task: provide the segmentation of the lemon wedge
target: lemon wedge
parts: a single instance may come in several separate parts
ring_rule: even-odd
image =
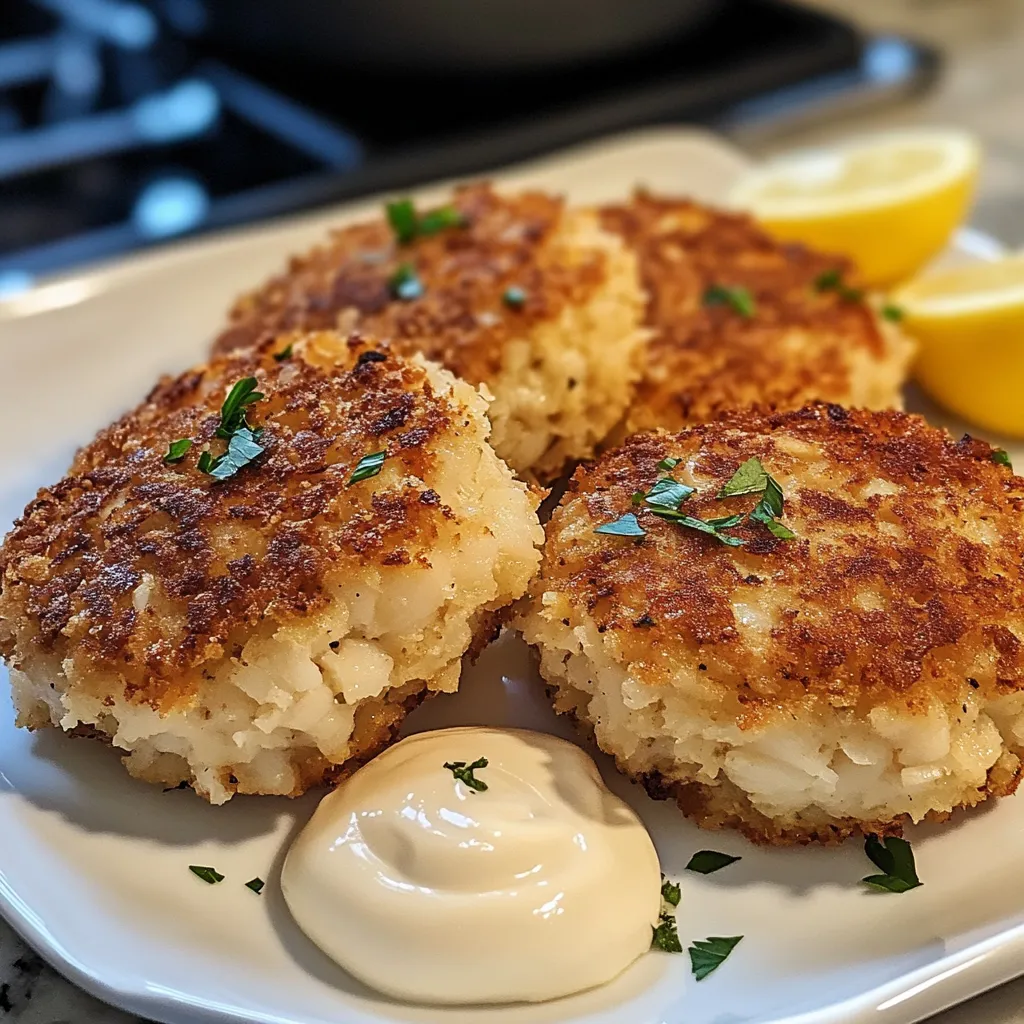
[[[787,241],[799,241],[823,251],[841,253],[852,258],[858,265],[861,281],[868,286],[887,286],[908,279],[944,248],[965,215],[971,200],[980,160],[980,148],[969,134],[951,130],[917,130],[866,137],[830,148],[797,152],[766,163],[747,173],[732,191],[731,204],[749,210],[774,234]]]
[[[902,311],[905,330],[919,340],[915,377],[933,399],[967,420],[989,430],[1024,438],[1024,253],[999,260],[928,273],[892,295],[892,302]]]

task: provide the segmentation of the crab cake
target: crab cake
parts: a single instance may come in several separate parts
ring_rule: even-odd
[[[39,492],[0,548],[0,651],[9,663],[19,725],[98,735],[122,750],[130,774],[160,785],[190,784],[213,804],[239,793],[298,795],[312,785],[342,777],[387,745],[407,712],[430,693],[457,689],[462,655],[492,632],[500,609],[522,594],[540,558],[536,496],[512,476],[487,443],[486,402],[473,387],[419,357],[407,360],[366,340],[326,332],[286,338],[161,381],[144,402],[81,449],[65,479]]]
[[[786,410],[816,399],[865,408],[899,408],[913,347],[894,323],[878,316],[860,292],[849,285],[853,269],[846,259],[775,241],[746,215],[719,211],[685,200],[657,198],[639,191],[630,204],[602,209],[603,225],[624,237],[638,255],[642,280],[648,294],[647,325],[654,333],[645,351],[644,372],[626,417],[624,434],[659,427],[672,430],[713,419],[724,410],[758,404]]]
[[[835,842],[853,833],[898,833],[906,822],[938,818],[1016,789],[1024,737],[1024,481],[994,461],[991,446],[968,437],[957,442],[913,415],[816,405],[784,414],[741,413],[676,434],[640,434],[577,473],[548,526],[542,569],[519,625],[536,648],[558,711],[573,715],[593,729],[598,744],[655,796],[672,798],[703,827],[735,827],[761,843]]]
[[[519,474],[540,479],[556,478],[566,462],[588,456],[624,413],[638,369],[643,303],[635,257],[616,235],[601,229],[594,211],[567,210],[560,198],[534,192],[503,197],[484,184],[457,190],[450,206],[418,214],[408,202],[392,205],[393,226],[384,218],[335,231],[324,244],[290,262],[286,270],[237,302],[214,348],[220,352],[251,345],[265,333],[296,327],[361,329],[389,339],[403,353],[420,352],[474,385],[486,385],[494,398],[489,410],[494,448]]]

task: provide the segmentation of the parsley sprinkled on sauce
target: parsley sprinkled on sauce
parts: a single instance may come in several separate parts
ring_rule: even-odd
[[[356,466],[348,482],[348,487],[361,481],[378,475],[383,467],[387,454],[386,449],[362,457]]]
[[[423,285],[416,273],[415,267],[410,263],[402,263],[391,276],[388,281],[388,288],[393,297],[406,301],[411,301],[421,297],[425,290]]]
[[[523,308],[527,299],[526,292],[521,287],[515,286],[509,286],[503,294],[503,301],[505,305],[512,309],[518,310]]]
[[[676,919],[670,914],[663,912],[660,916],[658,925],[652,929],[652,947],[670,953],[682,953],[682,947],[677,930]]]
[[[686,870],[703,874],[711,874],[740,860],[741,857],[710,850],[701,850],[694,854],[686,866]]]
[[[488,784],[476,778],[474,774],[475,770],[487,767],[488,761],[486,757],[481,757],[468,765],[466,761],[446,762],[443,767],[452,772],[455,779],[461,782],[471,790],[480,792],[488,790]]]
[[[641,537],[646,536],[646,531],[640,526],[635,513],[626,513],[618,519],[612,522],[605,523],[595,528],[594,532],[600,534],[628,537]]]
[[[894,893],[903,893],[922,885],[917,875],[914,857],[910,844],[902,838],[890,836],[881,841],[877,835],[869,835],[865,841],[865,852],[869,859],[879,868],[882,873],[865,877],[861,880],[869,886],[877,890]]]
[[[742,286],[733,287],[720,285],[713,285],[707,288],[703,296],[703,305],[708,306],[728,305],[739,315],[748,319],[753,317],[756,312],[756,302],[750,291]]]
[[[992,462],[998,465],[1002,465],[1012,469],[1011,461],[1008,453],[1003,449],[999,448],[992,451],[990,458]]]
[[[195,875],[205,882],[212,885],[218,883],[223,880],[225,876],[216,871],[213,867],[190,865],[189,870]]]
[[[893,322],[898,322],[904,319],[905,313],[901,307],[893,304],[884,304],[881,309],[881,316],[886,320]]]
[[[191,448],[193,443],[191,439],[184,438],[169,443],[167,454],[163,458],[163,462],[168,465],[175,464],[181,461]]]
[[[244,885],[258,895],[260,894],[264,887],[265,883],[261,878],[256,877],[244,883],[246,884]]]
[[[845,284],[843,280],[843,270],[835,268],[824,272],[815,279],[814,286],[818,292],[835,291],[843,301],[852,302],[859,302],[863,297],[863,290],[852,288]]]
[[[293,344],[289,343],[285,348],[278,352],[274,353],[273,357],[275,361],[282,362],[290,358],[293,353]]]
[[[466,217],[455,206],[446,206],[429,211],[422,215],[418,214],[413,203],[409,198],[386,203],[386,215],[397,241],[404,246],[420,236],[430,236],[447,229],[466,226]]]
[[[693,975],[697,981],[702,980],[718,968],[726,960],[743,936],[711,937],[705,940],[697,940],[688,948]]]
[[[664,901],[673,907],[677,907],[681,899],[681,887],[679,883],[675,883],[670,880],[666,876],[662,875],[662,883],[661,894]]]

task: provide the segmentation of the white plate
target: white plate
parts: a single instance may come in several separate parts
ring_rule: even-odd
[[[869,893],[857,882],[870,868],[857,842],[838,850],[760,850],[729,833],[701,833],[667,805],[654,803],[603,764],[612,787],[634,804],[651,830],[667,873],[683,880],[684,897],[677,920],[684,942],[713,935],[746,936],[726,965],[703,983],[692,982],[687,956],[650,955],[602,990],[544,1005],[442,1011],[395,1004],[354,982],[307,941],[289,919],[276,885],[283,850],[316,801],[243,798],[213,809],[186,792],[162,792],[129,779],[110,749],[47,732],[33,736],[13,729],[10,702],[0,697],[0,908],[25,938],[57,968],[100,998],[161,1021],[254,1021],[269,1024],[381,1024],[443,1021],[447,1024],[814,1024],[910,1022],[1010,978],[1024,970],[1024,891],[1017,844],[1024,829],[1024,800],[1007,800],[941,829],[916,828],[913,835],[923,887],[902,897]],[[165,250],[39,288],[0,305],[0,521],[3,530],[39,486],[60,477],[76,445],[137,400],[160,371],[180,369],[200,357],[231,296],[333,224],[379,205],[373,202]],[[622,197],[636,184],[718,200],[745,163],[741,155],[706,134],[674,130],[626,136],[517,169],[501,180],[565,190],[575,201]],[[410,717],[411,730],[472,723],[525,725],[568,734],[548,709],[520,641],[507,637],[487,651],[458,696],[437,698]],[[709,878],[682,872],[691,853],[704,846],[742,855],[741,863]],[[186,870],[189,864],[214,864],[228,879],[214,888],[202,884]],[[269,880],[262,898],[242,885],[256,874]],[[985,257],[987,242],[974,236],[963,248]]]

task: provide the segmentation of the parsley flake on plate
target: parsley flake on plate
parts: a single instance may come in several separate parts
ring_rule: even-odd
[[[701,981],[718,968],[728,957],[744,936],[735,936],[731,937],[710,937],[705,940],[696,940],[688,949],[690,957],[692,971],[696,980]]]
[[[754,317],[756,310],[756,303],[753,295],[747,288],[740,286],[731,287],[716,284],[708,287],[703,296],[703,305],[708,306],[719,306],[726,305],[742,317],[748,319]]]
[[[463,761],[447,762],[442,766],[452,772],[455,779],[461,782],[472,790],[480,792],[488,790],[488,784],[476,778],[474,774],[475,770],[487,767],[488,763],[487,757],[481,757],[469,764]]]
[[[261,893],[265,885],[264,881],[260,877],[256,877],[245,883],[245,886],[258,895]]]
[[[225,876],[216,871],[213,867],[205,866],[189,865],[189,870],[199,878],[208,884],[216,884],[223,880]]]
[[[868,835],[865,841],[865,854],[883,873],[866,877],[861,880],[872,888],[882,891],[894,893],[903,893],[922,885],[916,872],[914,856],[909,842],[899,837],[889,836],[881,840],[875,835]]]
[[[184,438],[169,443],[168,451],[163,458],[163,462],[168,465],[175,464],[181,461],[193,445],[192,439]]]
[[[362,457],[357,464],[348,482],[349,487],[361,481],[375,476],[380,473],[386,459],[387,453],[385,449]]]
[[[663,912],[660,916],[658,925],[652,928],[652,948],[656,948],[668,953],[682,953],[682,947],[678,936],[676,920],[673,915]]]
[[[673,882],[662,874],[662,884],[661,891],[662,899],[668,904],[676,908],[681,901],[681,887],[679,883]]]
[[[700,850],[692,856],[686,866],[686,870],[704,874],[711,874],[738,861],[743,858],[711,850]]]

